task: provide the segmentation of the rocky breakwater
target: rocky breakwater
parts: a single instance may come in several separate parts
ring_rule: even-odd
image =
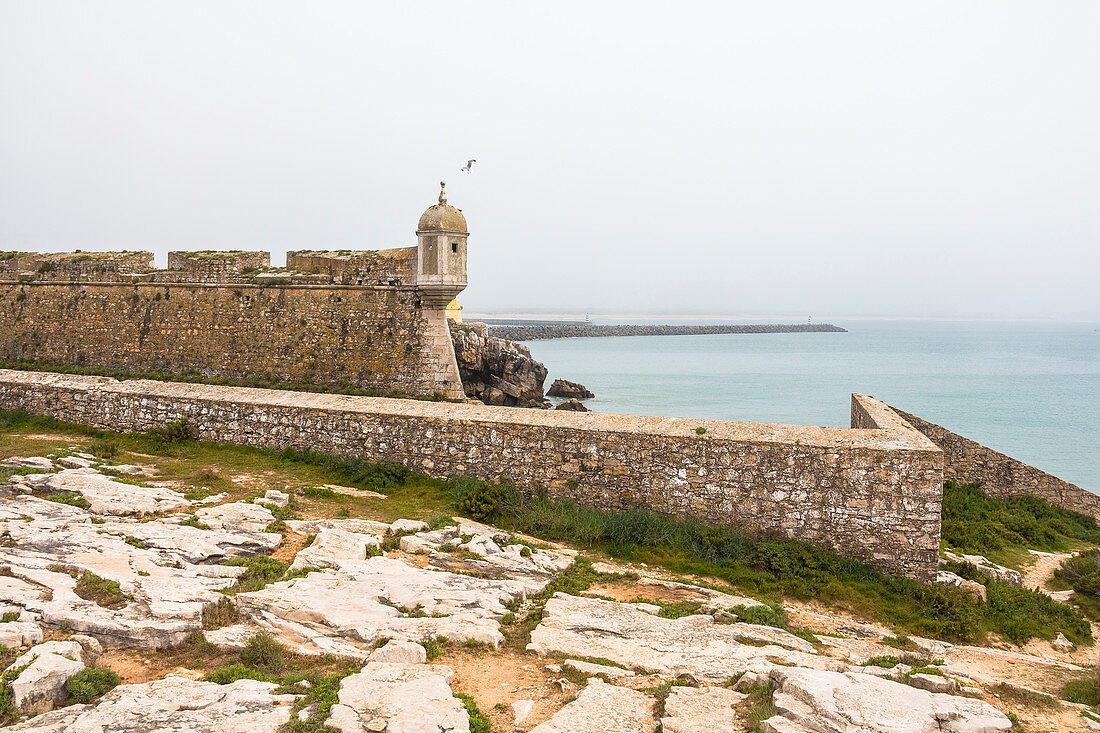
[[[792,333],[846,332],[846,329],[830,324],[753,324],[731,325],[607,325],[585,324],[552,324],[540,323],[529,325],[492,326],[489,331],[493,337],[518,341],[561,338],[692,335]]]
[[[542,363],[535,360],[527,347],[489,334],[489,328],[486,324],[474,322],[459,324],[450,322],[452,340],[464,391],[467,397],[492,405],[542,408],[548,406],[543,393],[543,386],[548,370]]]

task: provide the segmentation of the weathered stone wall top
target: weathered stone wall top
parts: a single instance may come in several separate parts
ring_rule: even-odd
[[[400,248],[371,251],[358,250],[318,251],[305,250],[289,252],[287,256],[287,267],[300,272],[327,275],[335,282],[346,284],[365,284],[412,285],[415,281],[417,247]]]
[[[169,251],[167,269],[156,269],[152,252],[29,253],[19,252],[0,252],[0,281],[13,281],[27,284],[94,283],[237,285],[332,285],[374,287],[415,287],[417,247],[395,249],[324,252],[302,251],[289,253],[287,267],[270,267],[270,253],[261,251]]]
[[[114,282],[125,281],[130,274],[152,270],[154,262],[154,253],[142,251],[137,252],[122,251],[116,252],[31,253],[25,252],[0,252],[0,279],[69,281],[74,280],[98,282]]]
[[[183,398],[216,402],[245,400],[256,405],[303,408],[379,415],[467,421],[490,424],[505,428],[512,426],[563,428],[608,433],[647,434],[703,440],[790,444],[805,446],[920,451],[939,454],[939,448],[917,431],[907,426],[886,404],[863,395],[852,395],[853,403],[859,404],[878,421],[872,430],[653,416],[639,416],[526,409],[440,402],[189,383],[178,383],[136,379],[121,381],[111,378],[0,369],[0,383],[47,384],[53,387],[79,391],[92,389],[159,398]]]
[[[195,252],[172,251],[168,252],[168,269],[180,271],[197,282],[220,282],[231,276],[246,274],[270,268],[270,253],[255,251],[199,251]]]

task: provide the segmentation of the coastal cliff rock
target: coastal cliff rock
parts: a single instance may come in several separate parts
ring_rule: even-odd
[[[450,321],[452,339],[465,394],[486,404],[493,405],[543,408],[547,406],[543,392],[543,386],[548,370],[543,364],[533,359],[526,346],[489,335],[488,325],[476,322],[459,324]]]
[[[554,409],[567,411],[588,412],[588,408],[576,398],[571,398],[557,405]]]
[[[581,400],[595,397],[595,395],[582,384],[561,379],[555,379],[547,392],[549,397],[572,398]]]

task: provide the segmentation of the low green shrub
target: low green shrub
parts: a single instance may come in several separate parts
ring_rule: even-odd
[[[998,497],[989,496],[980,490],[980,483],[959,484],[949,480],[944,483],[942,511],[942,538],[945,544],[965,551],[985,554],[994,551],[1015,547],[1064,552],[1070,549],[1070,542],[1076,540],[1100,545],[1100,528],[1093,517],[1054,506],[1044,499],[1030,496]]]
[[[240,653],[241,662],[251,668],[272,676],[279,674],[286,668],[286,660],[287,652],[285,647],[267,633],[261,632],[251,637],[245,644]]]
[[[230,684],[240,679],[253,679],[263,681],[270,681],[267,675],[260,671],[249,667],[241,663],[235,663],[235,664],[215,669],[204,676],[204,681],[213,682],[219,684]]]
[[[463,514],[479,520],[483,520],[497,513],[499,509],[507,503],[516,500],[515,491],[509,484],[502,484],[496,485],[480,481],[468,476],[459,476],[451,479],[450,484],[452,502],[456,509]]]
[[[66,688],[76,703],[90,703],[112,689],[120,683],[120,678],[113,670],[104,668],[85,668],[67,680]]]
[[[1075,592],[1095,599],[1100,598],[1100,549],[1090,549],[1075,555],[1067,560],[1055,571],[1054,576],[1072,587]]]
[[[1077,609],[1055,601],[1046,593],[1001,582],[981,572],[971,563],[946,563],[943,568],[986,586],[987,603],[978,605],[983,613],[983,624],[989,630],[998,632],[1014,643],[1021,644],[1034,637],[1053,639],[1059,631],[1076,644],[1090,643],[1092,638],[1090,625]]]
[[[332,489],[324,487],[314,486],[310,486],[302,489],[301,494],[306,497],[321,498],[338,498],[338,493]]]
[[[731,610],[741,622],[777,627],[783,629],[789,629],[789,621],[785,609],[777,603],[772,605],[750,606],[739,605]]]
[[[701,606],[701,602],[683,601],[677,601],[675,602],[662,604],[658,616],[663,618],[674,619],[697,614]]]
[[[105,460],[113,459],[120,453],[121,449],[117,438],[109,436],[94,440],[88,448],[88,452],[100,459]]]
[[[482,714],[475,701],[471,696],[461,693],[456,693],[456,696],[461,700],[469,718],[469,725],[470,733],[491,733],[491,725],[489,719]]]
[[[156,441],[167,444],[174,444],[183,443],[197,439],[197,428],[185,417],[180,420],[150,429],[147,434]]]
[[[448,641],[445,636],[437,635],[420,643],[425,649],[428,661],[430,661],[439,657],[444,653],[444,648]]]
[[[235,603],[230,597],[223,597],[215,604],[204,606],[202,612],[202,625],[204,629],[211,630],[234,624],[239,620],[239,613]]]

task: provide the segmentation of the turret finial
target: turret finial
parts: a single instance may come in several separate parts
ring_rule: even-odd
[[[441,180],[440,183],[441,189],[438,200],[441,205],[447,203],[445,192],[445,188],[446,182]]]

